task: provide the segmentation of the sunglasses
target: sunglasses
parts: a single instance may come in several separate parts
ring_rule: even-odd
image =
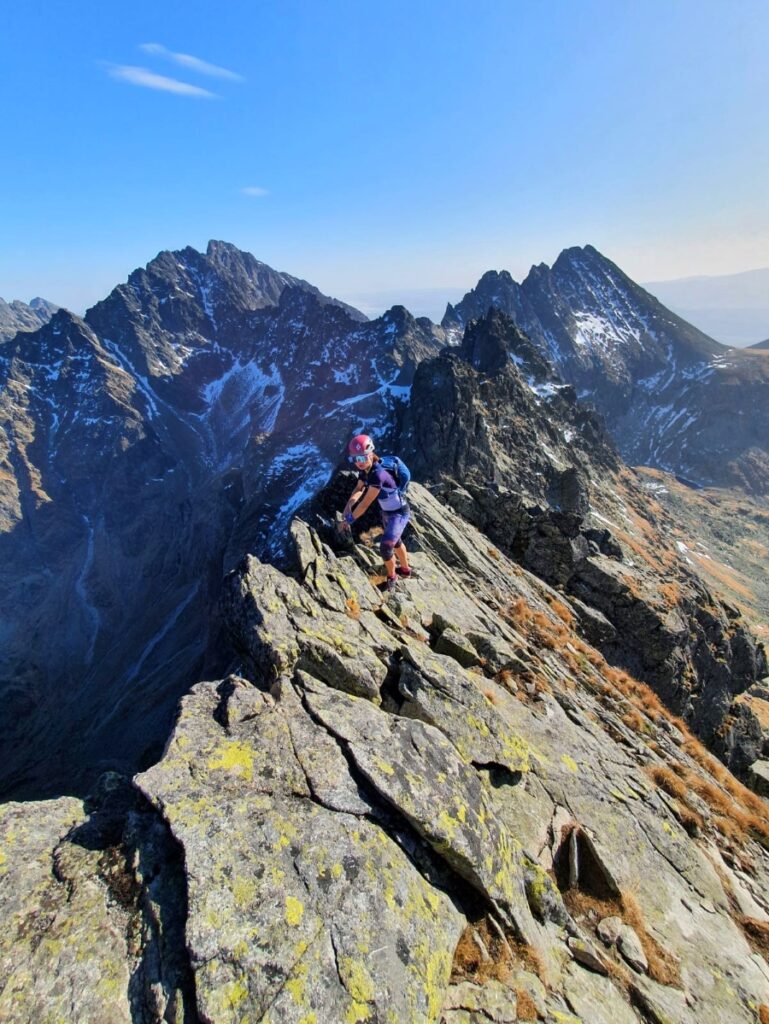
[[[348,457],[351,463],[363,463],[367,462],[371,458],[370,454],[363,455],[352,455]]]

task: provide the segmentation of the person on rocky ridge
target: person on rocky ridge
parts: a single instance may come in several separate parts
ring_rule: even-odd
[[[391,590],[395,587],[398,575],[407,578],[412,575],[405,546],[402,540],[402,534],[410,518],[410,510],[403,496],[411,476],[404,463],[396,456],[379,456],[375,454],[373,441],[368,435],[358,434],[351,439],[347,447],[349,461],[358,472],[358,481],[344,509],[344,519],[350,528],[354,521],[362,516],[376,498],[379,502],[384,532],[380,541],[380,553],[383,559],[387,576],[384,589]],[[398,563],[397,570],[395,566],[396,556]]]

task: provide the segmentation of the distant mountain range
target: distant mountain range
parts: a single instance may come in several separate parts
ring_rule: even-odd
[[[734,274],[711,276],[698,276],[666,281],[646,282],[643,286],[672,310],[713,337],[726,344],[744,347],[769,334],[769,267]]]
[[[59,307],[44,299],[38,297],[32,299],[29,304],[16,300],[8,303],[0,297],[0,343],[10,339],[19,331],[34,331],[49,320]]]

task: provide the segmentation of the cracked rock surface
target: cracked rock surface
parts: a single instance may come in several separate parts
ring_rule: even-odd
[[[658,785],[652,770],[674,764],[703,776],[667,719],[633,708],[600,656],[567,624],[579,618],[564,596],[490,548],[481,534],[415,484],[414,577],[386,596],[376,590],[377,549],[364,543],[336,552],[323,532],[295,520],[296,575],[290,577],[250,556],[225,581],[224,612],[240,656],[225,679],[201,682],[184,697],[163,757],[132,783],[106,782],[93,800],[5,806],[0,817],[0,1016],[9,1020],[326,1024],[481,1024],[529,1019],[589,1023],[756,1024],[759,1006],[769,1003],[769,969],[744,922],[769,916],[769,856],[755,838],[727,839],[715,826],[715,814],[698,795],[702,824],[693,830],[682,803]]]

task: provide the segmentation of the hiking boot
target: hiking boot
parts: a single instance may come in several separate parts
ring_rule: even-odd
[[[387,578],[384,585],[384,590],[389,592],[395,589],[398,581],[397,576],[393,576]]]
[[[400,566],[395,569],[397,575],[401,577],[406,579],[411,577],[415,575],[411,568],[405,569]]]

